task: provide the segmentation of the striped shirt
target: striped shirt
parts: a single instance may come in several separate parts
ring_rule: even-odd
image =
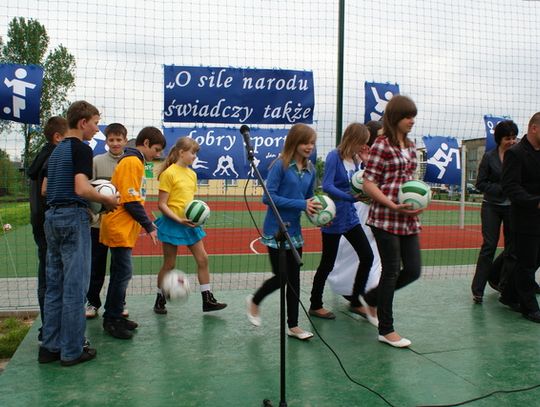
[[[383,135],[377,138],[370,150],[369,158],[364,173],[364,178],[376,184],[385,196],[397,204],[400,185],[405,182],[414,179],[417,163],[416,150],[413,144],[403,150],[390,144],[387,137]],[[402,235],[410,235],[419,233],[420,227],[418,216],[411,216],[399,213],[373,200],[370,206],[369,214],[366,224],[386,231],[393,234]]]
[[[81,173],[86,175],[90,180],[92,177],[92,149],[76,137],[67,137],[61,142],[57,146],[49,158],[47,172],[47,205],[52,206],[72,204],[79,204],[86,207],[88,204],[86,200],[75,193],[75,175]]]

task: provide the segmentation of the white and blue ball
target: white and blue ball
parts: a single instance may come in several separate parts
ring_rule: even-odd
[[[117,190],[115,186],[108,180],[100,179],[96,179],[98,180],[91,181],[91,184],[99,194],[109,196],[117,196]],[[94,214],[98,214],[103,212],[107,209],[102,204],[98,202],[90,201],[89,204],[89,208]]]
[[[193,200],[187,204],[185,210],[185,214],[186,218],[192,222],[197,226],[204,224],[210,215],[210,209],[208,205],[204,201],[200,200]]]
[[[316,226],[320,227],[325,225],[331,222],[335,218],[336,214],[336,208],[335,204],[331,198],[325,195],[314,195],[313,200],[320,203],[322,207],[317,213],[308,216],[309,220]]]
[[[425,209],[429,204],[431,200],[431,195],[432,195],[430,186],[423,182],[418,180],[413,180],[405,182],[401,185],[399,191],[398,195],[398,199],[399,203],[411,205],[411,208],[415,210],[420,209]]]

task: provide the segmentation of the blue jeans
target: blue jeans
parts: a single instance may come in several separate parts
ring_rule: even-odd
[[[105,311],[103,315],[104,318],[111,319],[122,318],[122,313],[124,306],[124,302],[128,285],[132,277],[132,248],[124,247],[110,247],[111,255],[110,278],[105,305]]]
[[[52,352],[60,352],[62,361],[70,361],[76,359],[82,354],[85,337],[86,320],[85,315],[85,300],[90,278],[90,258],[91,248],[89,216],[86,208],[78,207],[65,207],[63,208],[52,208],[46,211],[45,230],[47,238],[46,287],[44,310],[43,340],[42,346]]]

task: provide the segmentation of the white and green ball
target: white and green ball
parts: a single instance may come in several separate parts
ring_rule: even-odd
[[[188,203],[185,209],[185,214],[186,218],[198,226],[204,224],[210,215],[210,209],[208,205],[204,201],[195,199]]]
[[[316,213],[312,215],[308,215],[308,217],[313,224],[319,227],[327,224],[332,221],[335,217],[336,213],[336,208],[335,204],[331,198],[325,195],[314,195],[313,199],[321,204],[322,208]]]
[[[364,170],[360,170],[356,171],[351,177],[350,183],[351,191],[355,194],[357,194],[364,193],[363,186],[364,181],[363,178]]]
[[[398,201],[403,204],[407,204],[411,205],[412,209],[425,209],[429,204],[431,200],[431,188],[425,183],[421,181],[417,180],[412,180],[406,182],[402,184],[399,190],[398,197]]]
[[[100,179],[96,179],[98,180],[91,181],[91,184],[99,194],[108,196],[112,196],[117,195],[117,190],[115,186],[108,180]],[[106,209],[102,204],[98,202],[90,201],[89,203],[89,207],[92,212],[97,215],[98,214],[105,211]]]

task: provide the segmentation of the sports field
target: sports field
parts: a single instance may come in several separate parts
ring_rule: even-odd
[[[265,247],[258,241],[259,235],[254,223],[261,230],[266,207],[259,201],[224,200],[217,198],[206,198],[207,203],[211,206],[212,214],[205,226],[206,233],[205,246],[209,254],[212,273],[251,272],[269,271]],[[468,203],[465,209],[464,228],[459,228],[459,203],[434,201],[421,217],[423,228],[421,235],[423,266],[453,266],[474,264],[481,244],[480,217],[480,204]],[[0,269],[0,278],[11,277],[34,277],[36,272],[36,249],[32,238],[31,225],[18,225],[11,231],[4,234],[0,248],[0,262],[6,266]],[[149,237],[142,233],[133,251],[135,274],[155,274],[159,268],[161,259],[161,247],[153,245]],[[304,253],[304,270],[315,270],[320,258],[321,244],[320,230],[312,225],[304,215],[302,219],[305,240]],[[196,271],[194,261],[186,248],[182,247],[179,251],[177,266],[189,273]],[[147,212],[154,218],[160,215],[156,201],[148,201],[146,205]],[[249,216],[247,204],[253,217]],[[502,239],[498,244],[502,246]]]

